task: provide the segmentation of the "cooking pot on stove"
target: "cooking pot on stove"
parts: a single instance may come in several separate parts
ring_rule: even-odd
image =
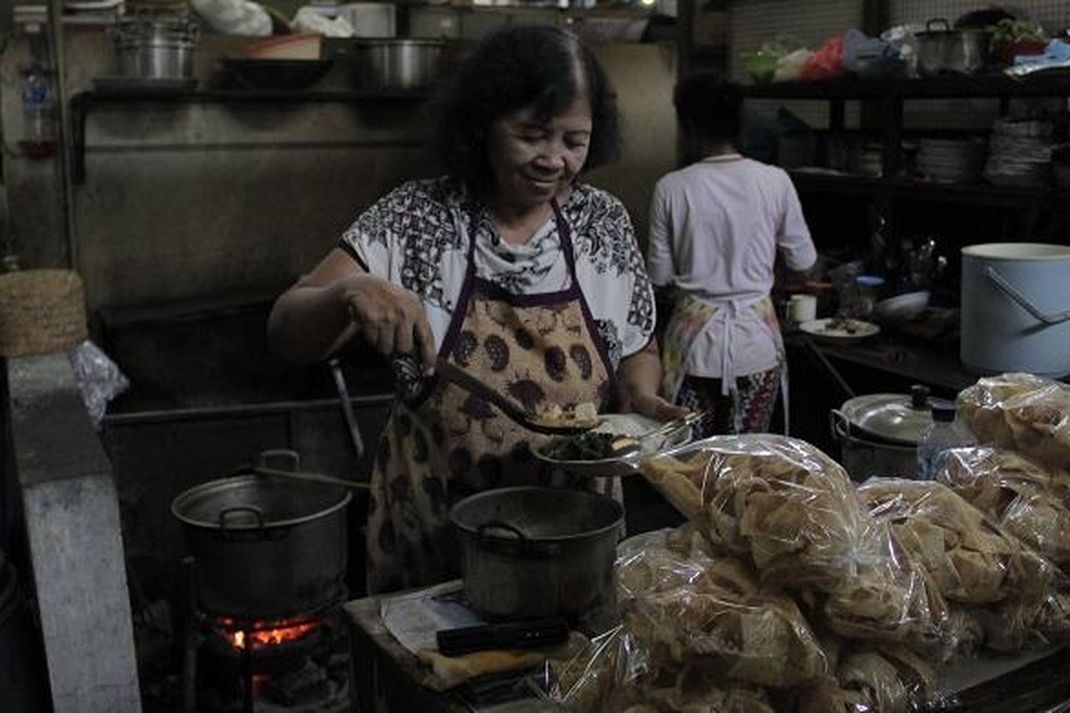
[[[841,446],[841,462],[854,479],[861,481],[873,476],[912,477],[916,469],[916,448],[928,426],[932,423],[929,390],[922,385],[914,385],[909,396],[900,394],[870,394],[852,398],[830,413],[832,434]]]
[[[490,619],[522,619],[560,616],[575,623],[613,603],[613,573],[618,535],[623,521],[623,508],[616,500],[595,493],[564,488],[512,487],[478,493],[455,504],[450,515],[458,533],[461,555],[461,567],[467,599],[477,612]]]
[[[248,472],[198,485],[180,494],[172,503],[172,512],[183,524],[189,547],[195,559],[194,571],[197,603],[206,613],[247,618],[280,618],[308,613],[340,601],[345,598],[346,544],[346,508],[352,497],[346,488],[273,478]]]

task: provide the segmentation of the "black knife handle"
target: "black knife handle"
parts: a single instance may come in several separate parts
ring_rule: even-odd
[[[436,638],[440,653],[446,656],[457,656],[484,650],[532,649],[561,644],[568,640],[570,630],[566,621],[558,618],[516,621],[437,631]]]

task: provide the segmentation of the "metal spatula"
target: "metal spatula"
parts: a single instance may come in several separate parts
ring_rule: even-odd
[[[525,428],[534,432],[552,435],[573,435],[585,432],[598,425],[597,421],[572,425],[555,424],[543,421],[521,408],[519,404],[506,397],[498,390],[455,365],[443,359],[439,359],[435,366],[437,376],[456,385],[496,406],[509,418]],[[402,355],[395,358],[393,363],[397,390],[403,401],[410,402],[419,397],[423,392],[427,382],[415,359],[408,355]]]

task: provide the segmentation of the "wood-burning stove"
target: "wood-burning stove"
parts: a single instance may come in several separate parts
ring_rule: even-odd
[[[238,613],[225,615],[205,612],[198,604],[195,578],[190,576],[190,611],[185,637],[185,662],[183,674],[183,699],[186,713],[346,713],[350,706],[348,639],[339,597],[308,613],[275,618],[251,618]],[[196,565],[190,557],[185,563],[192,570]]]

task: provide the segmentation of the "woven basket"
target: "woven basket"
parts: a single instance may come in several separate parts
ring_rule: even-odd
[[[77,273],[64,270],[27,270],[0,274],[0,355],[8,357],[42,354],[69,350],[87,338],[83,282]]]

